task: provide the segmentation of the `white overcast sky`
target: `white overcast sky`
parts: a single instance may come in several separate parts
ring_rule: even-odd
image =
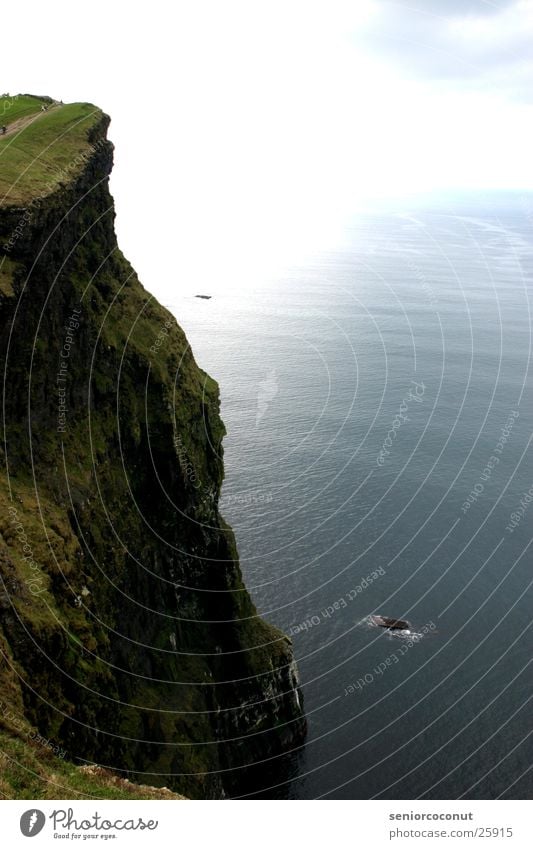
[[[212,275],[233,276],[259,261],[267,270],[276,259],[298,260],[310,245],[326,244],[347,211],[362,208],[374,197],[444,189],[533,189],[533,0],[308,0],[149,2],[28,0],[2,9],[2,90],[48,94],[65,101],[84,100],[96,103],[112,116],[110,135],[116,146],[116,165],[111,187],[116,198],[120,242],[148,288],[169,302],[176,285],[208,286]]]

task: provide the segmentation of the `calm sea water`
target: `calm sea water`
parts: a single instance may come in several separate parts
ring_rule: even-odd
[[[293,636],[310,728],[306,748],[280,764],[278,774],[265,772],[265,796],[300,798],[532,798],[532,541],[533,503],[523,497],[533,488],[532,437],[531,324],[533,198],[526,195],[483,196],[401,206],[351,218],[340,244],[266,281],[251,269],[246,286],[204,285],[212,300],[200,300],[182,288],[171,306],[187,333],[199,364],[219,380],[226,426],[223,512],[236,531],[245,579],[261,614]],[[368,623],[373,612],[408,619],[416,636],[388,634]]]

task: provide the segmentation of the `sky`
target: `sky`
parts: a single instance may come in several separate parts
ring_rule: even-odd
[[[113,117],[109,135],[116,147],[112,181],[120,243],[147,287],[169,301],[176,286],[209,289],[212,279],[245,279],[253,267],[268,276],[285,263],[303,262],[311,250],[333,243],[349,213],[369,207],[377,199],[406,204],[415,193],[481,189],[533,190],[533,0],[267,0],[214,0],[74,3],[61,0],[31,0],[3,9],[2,87],[5,91],[47,94],[65,101],[82,100],[96,103]]]

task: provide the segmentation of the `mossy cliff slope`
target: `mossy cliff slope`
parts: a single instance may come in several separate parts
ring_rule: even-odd
[[[31,775],[31,795],[36,796],[36,763],[44,784],[66,764],[98,763],[146,785],[165,786],[193,797],[217,797],[247,792],[244,765],[273,757],[301,743],[306,729],[289,639],[258,617],[241,579],[233,535],[217,510],[223,472],[218,387],[197,365],[177,321],[146,292],[117,246],[108,178],[112,165],[112,146],[106,139],[108,118],[89,104],[58,105],[35,99],[35,105],[0,142],[0,336],[4,369],[0,496],[0,623],[0,746],[3,750],[4,795],[25,795]],[[61,795],[69,796],[69,777],[61,772]],[[36,728],[50,743],[38,741]]]

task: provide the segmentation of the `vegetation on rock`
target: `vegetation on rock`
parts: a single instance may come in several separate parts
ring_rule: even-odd
[[[4,368],[0,490],[0,693],[0,748],[4,753],[2,794],[15,797],[47,797],[63,786],[65,795],[131,798],[131,787],[111,781],[107,772],[81,772],[78,765],[95,763],[145,785],[168,787],[192,797],[217,797],[242,792],[247,764],[265,760],[263,770],[274,769],[276,756],[301,744],[306,730],[289,639],[259,618],[242,581],[233,534],[217,510],[223,473],[221,425],[217,384],[197,366],[184,334],[172,315],[145,291],[115,242],[113,201],[107,188],[113,149],[106,137],[109,118],[91,104],[54,105],[48,98],[12,97],[0,123],[27,122],[0,138],[0,336]],[[37,732],[50,743],[34,743]]]

